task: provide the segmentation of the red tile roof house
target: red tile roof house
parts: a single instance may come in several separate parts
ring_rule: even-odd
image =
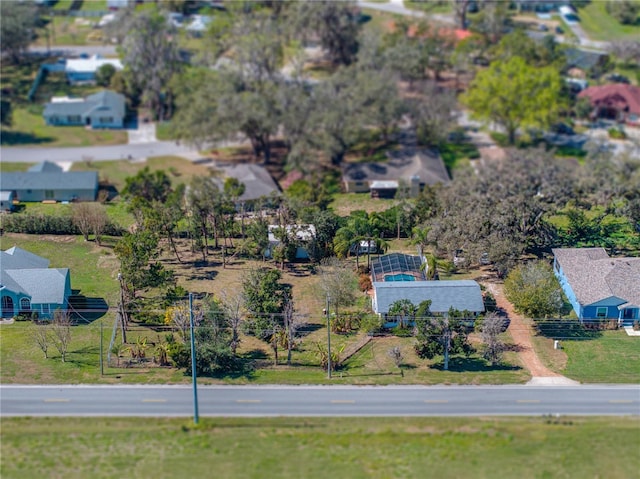
[[[609,119],[632,126],[640,127],[640,87],[626,84],[610,84],[599,86],[592,86],[582,91],[578,96],[589,98],[594,109],[591,117]]]

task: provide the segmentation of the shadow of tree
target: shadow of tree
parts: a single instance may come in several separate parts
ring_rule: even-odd
[[[521,367],[507,364],[500,364],[493,366],[483,359],[479,358],[474,358],[454,357],[449,359],[449,372],[476,372],[503,371],[514,371],[521,370]],[[432,369],[444,370],[444,361],[432,365]]]
[[[538,320],[534,323],[539,335],[554,339],[568,339],[587,340],[596,339],[602,336],[602,332],[600,330],[588,327],[583,323],[577,320],[551,319]],[[597,323],[593,323],[595,328]]]
[[[7,130],[3,129],[0,138],[0,144],[5,145],[39,144],[52,142],[56,140],[54,137],[39,136],[29,133],[18,131]]]

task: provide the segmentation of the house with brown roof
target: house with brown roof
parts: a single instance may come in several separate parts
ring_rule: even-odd
[[[602,118],[612,120],[632,126],[640,126],[640,87],[627,84],[606,84],[608,85],[595,86],[589,87],[579,93],[578,98],[588,98],[593,106],[592,118]]]
[[[622,257],[624,258],[611,258],[603,248],[563,248],[553,249],[554,259],[554,272],[564,292],[580,320],[595,320],[616,319],[620,322],[628,324],[640,318],[640,258]]]

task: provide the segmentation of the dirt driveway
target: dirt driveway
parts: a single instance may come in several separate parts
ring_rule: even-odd
[[[510,320],[508,330],[511,334],[515,344],[518,348],[518,354],[523,364],[530,372],[533,377],[564,377],[544,366],[534,350],[531,337],[535,333],[523,316],[515,312],[513,306],[507,299],[504,293],[502,284],[492,283],[485,283],[486,288],[496,298],[497,307],[503,310]]]

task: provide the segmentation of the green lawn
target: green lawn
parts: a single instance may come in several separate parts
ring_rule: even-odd
[[[536,337],[534,343],[536,348],[550,368],[572,379],[585,383],[640,383],[640,337],[628,336],[623,330],[597,331],[586,330],[576,321],[551,324],[546,327],[542,327],[544,334]],[[552,346],[554,339],[561,339],[562,351],[553,350]]]
[[[149,157],[146,162],[131,162],[127,160],[76,162],[72,165],[72,171],[85,171],[89,170],[98,171],[100,180],[107,182],[115,187],[119,192],[125,185],[125,179],[130,176],[134,176],[139,171],[148,166],[151,171],[164,170],[170,178],[174,186],[179,184],[188,182],[193,176],[208,176],[210,173],[209,167],[203,165],[199,165],[180,157],[174,156]]]
[[[636,21],[636,25],[622,25],[614,18],[606,12],[606,1],[591,1],[586,7],[578,9],[578,15],[580,18],[580,24],[590,39],[604,41],[629,40],[637,40],[640,36],[640,22]]]
[[[637,450],[640,422],[637,418],[262,418],[228,418],[202,419],[196,428],[186,419],[98,418],[3,418],[1,475],[4,479],[54,477],[77,478],[148,478],[218,477],[223,478],[408,478],[423,477],[446,478],[594,478],[623,479],[636,477],[640,462]]]

